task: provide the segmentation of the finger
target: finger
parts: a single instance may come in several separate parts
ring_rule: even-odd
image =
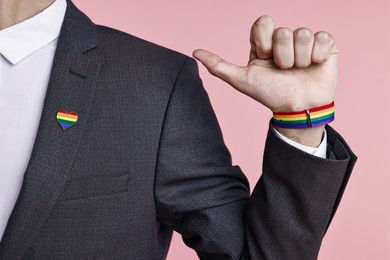
[[[294,66],[294,52],[293,31],[288,28],[281,27],[274,31],[272,41],[273,55],[275,62],[280,68],[285,69],[290,68]]]
[[[268,59],[272,58],[272,37],[275,27],[272,17],[266,15],[262,16],[256,20],[251,29],[250,42],[251,40],[251,53],[256,54],[257,58],[262,59]]]
[[[314,35],[311,30],[310,30],[306,28],[300,28],[294,31],[294,52],[295,66],[300,68],[304,68],[309,66],[311,64],[312,60],[311,61],[313,48],[314,39]]]
[[[312,55],[312,62],[317,63],[322,63],[326,61],[330,56],[332,54],[337,53],[337,50],[335,45],[335,41],[333,37],[333,36],[326,32],[317,32],[314,36],[314,43]]]
[[[244,86],[243,82],[245,81],[245,69],[228,62],[224,60],[220,57],[208,51],[200,49],[198,49],[193,52],[193,56],[203,64],[211,74],[223,80],[234,87],[239,91],[244,92],[243,88]]]

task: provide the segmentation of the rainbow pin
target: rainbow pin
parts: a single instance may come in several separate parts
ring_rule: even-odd
[[[78,116],[76,112],[72,112],[74,111],[68,113],[66,110],[60,110],[57,114],[57,120],[63,130],[65,130],[72,126],[77,122],[78,118]]]

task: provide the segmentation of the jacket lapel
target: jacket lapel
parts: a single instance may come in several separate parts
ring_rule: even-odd
[[[29,164],[25,173],[23,185],[15,207],[12,213],[0,245],[0,259],[6,258],[19,259],[28,251],[38,233],[39,229],[43,226],[61,191],[71,167],[79,145],[88,124],[88,118],[91,108],[95,88],[98,82],[100,67],[97,56],[97,50],[93,50],[97,45],[95,28],[91,21],[75,7],[69,0],[68,5],[57,48],[44,106],[38,131]],[[62,130],[56,118],[57,112],[63,109],[78,112],[78,122],[67,130]]]

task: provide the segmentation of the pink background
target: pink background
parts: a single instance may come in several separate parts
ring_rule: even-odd
[[[321,0],[270,1],[260,0],[233,1],[223,0],[202,1],[198,0],[139,1],[99,0],[75,0],[76,4],[90,16],[95,22],[117,28],[189,55],[197,48],[206,48],[237,64],[243,65],[247,62],[249,29],[253,21],[263,13],[273,16],[278,26],[286,26],[293,28],[305,26],[315,30],[325,30],[331,32],[336,38],[339,51],[340,76],[336,104],[336,121],[331,124],[347,139],[359,158],[337,214],[324,240],[319,259],[324,260],[338,259],[349,260],[371,259],[380,260],[390,259],[390,136],[390,89],[390,2],[386,0],[359,1]],[[221,124],[226,142],[231,151],[235,164],[239,164],[247,175],[253,188],[261,173],[262,155],[268,120],[272,114],[265,108],[234,90],[228,85],[209,75],[205,69],[201,68],[201,74]],[[179,235],[174,236],[168,259],[198,259],[191,249],[186,248]]]

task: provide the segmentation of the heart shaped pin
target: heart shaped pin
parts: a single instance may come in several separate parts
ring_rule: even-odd
[[[57,120],[63,130],[65,130],[70,127],[74,125],[77,121],[78,120],[78,116],[76,112],[69,112],[69,113],[65,110],[60,110],[57,114]]]

